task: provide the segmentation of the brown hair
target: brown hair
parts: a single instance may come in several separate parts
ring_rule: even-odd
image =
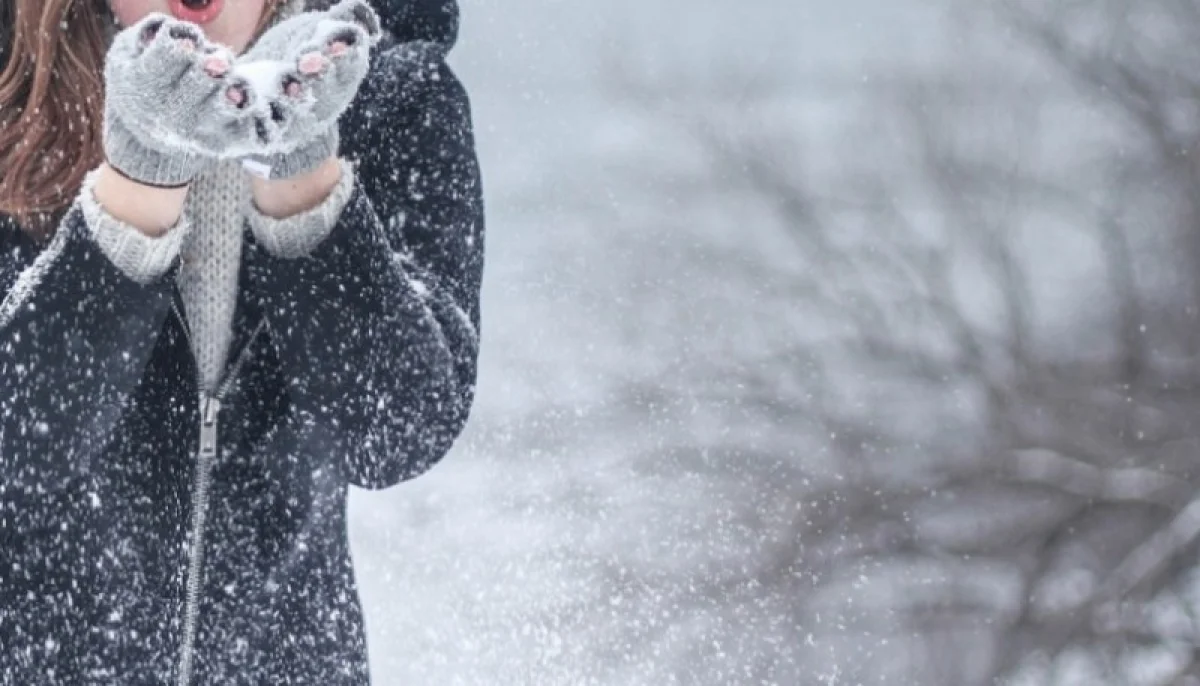
[[[0,214],[9,214],[27,234],[39,241],[47,241],[81,188],[84,175],[102,162],[103,63],[108,49],[106,23],[114,21],[105,0],[0,0]],[[268,0],[257,32],[263,30],[283,0]]]

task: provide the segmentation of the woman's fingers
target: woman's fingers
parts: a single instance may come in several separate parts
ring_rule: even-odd
[[[158,12],[147,16],[119,38],[112,65],[105,72],[122,96],[113,102],[127,120],[141,122],[148,131],[154,129],[197,142],[200,148],[224,155],[260,151],[288,152],[323,130],[348,106],[368,68],[370,49],[381,38],[378,17],[364,0],[343,0],[328,11],[290,20],[274,28],[280,35],[258,43],[252,51],[240,57],[206,38],[201,27]]]

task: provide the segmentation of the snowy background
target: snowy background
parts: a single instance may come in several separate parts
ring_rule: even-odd
[[[1192,570],[1200,507],[1193,506],[1200,254],[1200,173],[1192,154],[1200,129],[1200,12],[1173,0],[1132,3],[747,0],[463,0],[463,32],[452,62],[472,95],[487,200],[488,248],[480,393],[469,430],[449,457],[429,474],[389,491],[351,496],[352,543],[368,620],[376,685],[699,684],[1076,684],[1200,684],[1191,671],[1199,578]]]

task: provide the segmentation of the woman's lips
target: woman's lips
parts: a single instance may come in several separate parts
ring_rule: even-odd
[[[224,0],[169,0],[170,10],[173,16],[180,20],[202,25],[212,21],[220,14],[224,6]]]

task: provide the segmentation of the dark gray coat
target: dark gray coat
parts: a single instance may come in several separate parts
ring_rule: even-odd
[[[73,206],[48,246],[36,245],[0,215],[0,521],[0,681],[4,684],[175,684],[185,642],[192,645],[193,684],[369,684],[363,616],[348,549],[346,512],[348,485],[383,489],[420,474],[444,456],[468,419],[476,376],[484,229],[480,180],[467,95],[442,58],[455,41],[458,14],[454,0],[375,1],[388,30],[354,106],[341,120],[342,153],[359,164],[355,190],[331,235],[310,256],[284,261],[259,248],[247,227],[227,381],[215,413],[216,450],[200,450],[202,402],[174,280],[178,262],[157,282],[140,286],[117,269],[89,238],[81,213]],[[194,641],[185,641],[189,583],[194,601]]]

